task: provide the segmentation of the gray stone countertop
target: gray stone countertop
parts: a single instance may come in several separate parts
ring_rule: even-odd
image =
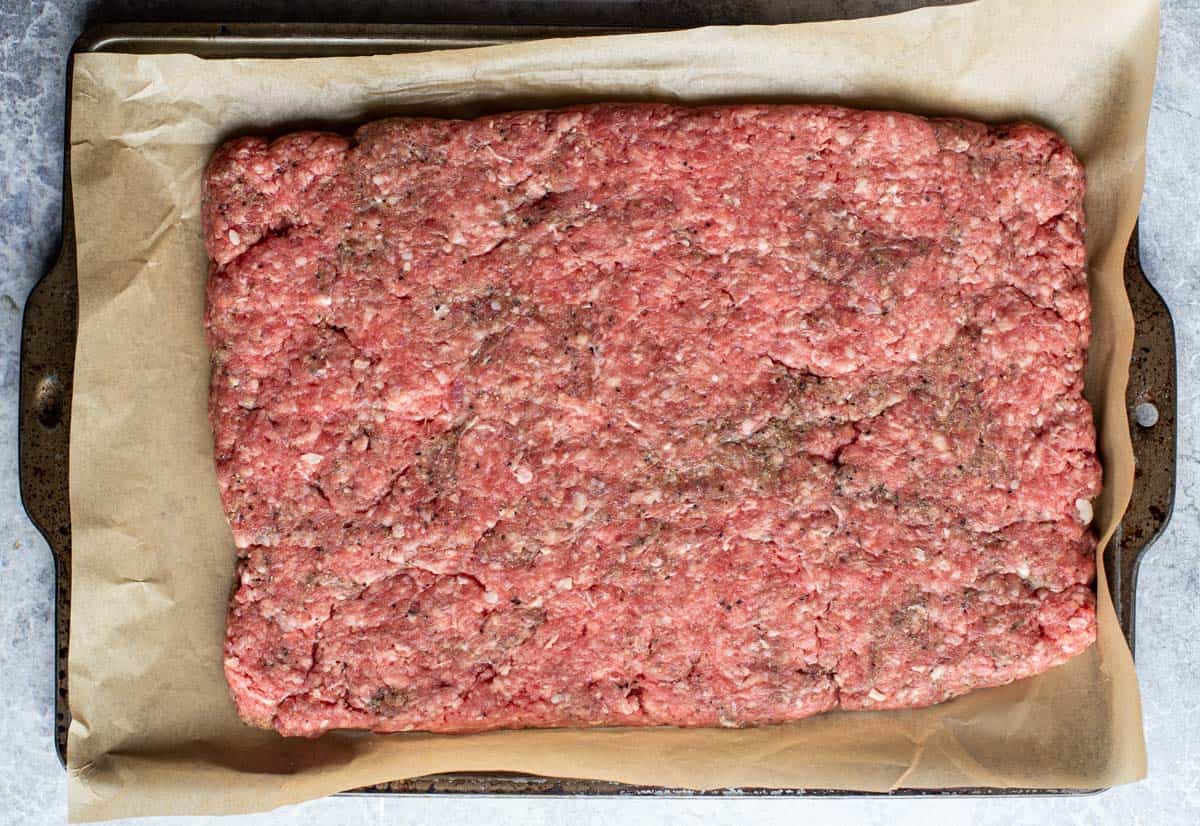
[[[1140,224],[1144,270],[1171,307],[1176,327],[1179,380],[1178,482],[1174,518],[1142,565],[1137,595],[1138,664],[1149,753],[1149,779],[1093,796],[1059,799],[840,800],[360,798],[328,799],[226,822],[231,824],[516,823],[626,824],[677,823],[862,823],[895,826],[941,822],[988,824],[1064,823],[1200,824],[1200,692],[1194,682],[1200,672],[1200,414],[1200,234],[1200,151],[1200,0],[1164,0],[1159,71],[1149,131],[1148,170]],[[355,4],[306,0],[215,0],[173,3],[161,0],[0,0],[0,395],[0,676],[0,824],[61,824],[65,818],[65,775],[53,750],[53,571],[47,547],[22,510],[17,483],[17,401],[22,305],[29,291],[52,260],[59,244],[66,57],[73,39],[91,22],[122,20],[338,20],[352,7],[356,20],[373,21],[478,19],[487,3],[468,0],[408,3],[367,0]],[[764,22],[861,15],[923,4],[869,0],[673,2],[519,0],[494,4],[487,11],[499,20],[683,25],[756,19]]]

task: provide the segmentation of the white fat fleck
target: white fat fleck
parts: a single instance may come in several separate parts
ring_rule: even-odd
[[[314,303],[320,306],[327,307],[332,306],[332,298],[328,295],[323,294],[316,297],[315,296]]]
[[[555,694],[551,696],[550,701],[553,705],[558,705],[565,701],[565,695],[559,694]]]
[[[576,491],[572,497],[572,506],[577,513],[583,512],[588,503],[588,497],[582,491]]]
[[[845,522],[845,514],[835,505],[830,502],[829,508],[835,515],[837,519],[837,527],[839,531]]]
[[[1030,575],[1030,569],[1028,565],[1024,563],[1022,563],[1017,566],[1016,571],[1018,575],[1023,579],[1028,579]]]
[[[239,234],[236,230],[230,229],[227,234],[228,239],[230,243],[236,246],[241,243],[241,238]]]
[[[483,599],[487,604],[497,604],[499,601],[499,596],[494,592],[489,590],[484,592]]]
[[[923,548],[918,547],[914,549],[914,556],[917,560],[922,562],[926,560],[926,554]]]
[[[1080,498],[1075,501],[1075,506],[1081,522],[1085,525],[1089,525],[1093,521],[1094,511],[1091,503],[1089,499]]]
[[[949,448],[949,444],[945,436],[940,433],[934,433],[932,437],[932,443],[937,450],[941,452],[946,452]]]
[[[497,311],[501,310],[502,306],[498,301],[492,300],[489,306],[493,311]]]
[[[1069,627],[1074,630],[1081,630],[1087,627],[1088,623],[1086,619],[1082,617],[1072,617],[1068,622]]]
[[[630,502],[637,505],[644,505],[655,504],[661,502],[663,498],[662,491],[657,489],[646,489],[632,492],[629,497]]]
[[[745,419],[740,426],[740,431],[743,436],[750,436],[755,430],[755,422],[750,419]]]
[[[371,361],[364,359],[355,359],[352,364],[355,369],[363,370],[369,368],[371,365]]]
[[[569,576],[558,580],[555,582],[555,586],[558,590],[562,590],[564,591],[573,589],[573,580]]]
[[[941,665],[934,667],[930,674],[930,678],[934,681],[938,681],[944,676],[946,668]]]
[[[229,376],[227,382],[228,380],[228,386],[232,388],[237,388],[240,384],[240,379],[234,376]]]
[[[527,467],[522,465],[515,468],[513,472],[516,479],[520,484],[525,485],[532,481],[533,477],[532,471]]]
[[[484,144],[487,151],[497,159],[505,163],[513,163],[513,159],[499,154],[490,144]]]
[[[381,186],[386,183],[386,177],[380,174],[374,174],[371,179],[372,184],[376,186]]]
[[[443,320],[450,314],[450,305],[443,303],[439,303],[434,306],[433,313],[434,318],[438,320]]]
[[[870,699],[876,702],[881,702],[887,699],[887,695],[873,688],[867,693]]]
[[[315,466],[321,463],[324,457],[320,454],[314,453],[306,453],[301,455],[300,459],[307,464],[311,466]]]

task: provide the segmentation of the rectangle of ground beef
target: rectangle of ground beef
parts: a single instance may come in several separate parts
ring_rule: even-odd
[[[457,732],[504,727],[680,724],[740,726],[791,720],[827,710],[911,708],[1042,672],[1086,648],[1095,638],[1090,500],[1101,485],[1091,413],[1080,392],[1089,331],[1080,164],[1057,134],[1028,124],[1000,126],[822,106],[600,105],[469,119],[394,119],[365,125],[351,138],[312,132],[226,143],[205,174],[203,214],[211,268],[206,325],[213,358],[211,413],[221,493],[242,561],[228,622],[224,669],[239,713],[247,722],[298,736],[339,728]]]

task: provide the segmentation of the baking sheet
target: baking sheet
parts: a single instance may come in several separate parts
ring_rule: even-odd
[[[375,116],[410,113],[457,115],[591,100],[652,99],[692,102],[817,100],[995,120],[1030,118],[1062,131],[1081,156],[1089,172],[1088,241],[1095,331],[1086,383],[1097,414],[1107,486],[1097,505],[1097,524],[1106,540],[1130,496],[1132,461],[1123,401],[1133,329],[1121,277],[1122,252],[1136,216],[1157,35],[1157,4],[1151,0],[984,3],[862,21],[737,28],[524,44],[479,50],[366,58],[206,61],[187,56],[78,55],[75,66],[71,152],[79,263],[80,315],[70,457],[74,588],[69,676],[73,718],[68,747],[70,814],[73,821],[146,814],[209,814],[259,810],[356,786],[443,770],[504,770],[698,788],[733,786],[818,787],[875,790],[947,786],[1096,787],[1135,780],[1146,771],[1136,679],[1101,576],[1099,641],[1088,653],[1045,675],[919,711],[830,714],[797,723],[751,730],[558,730],[455,736],[335,733],[314,741],[291,741],[240,724],[227,697],[219,662],[226,600],[233,577],[234,549],[218,502],[205,409],[208,361],[201,330],[205,265],[198,218],[200,172],[215,146],[232,135],[319,125],[343,129]]]

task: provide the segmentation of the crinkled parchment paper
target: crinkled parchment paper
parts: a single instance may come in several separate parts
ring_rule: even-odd
[[[71,163],[78,250],[80,312],[70,457],[73,538],[69,760],[70,817],[76,821],[153,814],[213,814],[259,810],[389,779],[450,770],[505,770],[697,788],[756,786],[883,790],[899,787],[1005,786],[1090,788],[1136,780],[1146,771],[1139,699],[1131,661],[1101,575],[1099,643],[1063,667],[1031,679],[914,711],[833,713],[792,724],[745,730],[614,729],[501,732],[466,736],[330,734],[316,740],[290,740],[240,724],[228,699],[220,665],[225,612],[234,572],[234,549],[218,499],[206,412],[208,357],[201,330],[206,268],[199,217],[201,171],[216,146],[230,136],[318,125],[347,131],[364,120],[390,114],[462,115],[594,100],[819,101],[1002,121],[1030,118],[1062,132],[1087,165],[1088,245],[1095,332],[1086,382],[1098,421],[1107,484],[1096,509],[1099,532],[1107,540],[1126,505],[1134,475],[1124,401],[1133,324],[1122,280],[1122,255],[1138,210],[1158,24],[1156,0],[989,1],[869,20],[551,41],[475,50],[357,58],[204,61],[190,56],[79,55],[74,66]]]

